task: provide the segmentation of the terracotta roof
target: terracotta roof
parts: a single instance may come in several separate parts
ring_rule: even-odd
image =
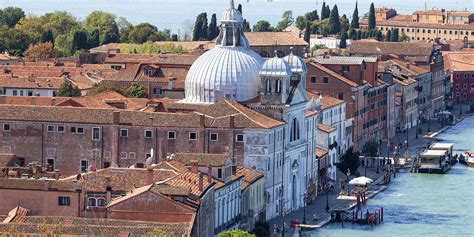
[[[244,177],[243,180],[241,187],[242,190],[246,189],[247,187],[256,181],[264,177],[264,175],[263,173],[256,170],[243,167],[238,167],[236,171],[236,175],[238,176],[242,176]]]
[[[354,41],[349,48],[348,52],[353,55],[369,55],[373,56],[388,55],[392,54],[396,55],[415,56],[431,56],[433,49],[433,43],[418,43],[396,42],[381,42],[359,41]]]
[[[317,147],[316,150],[316,154],[317,158],[321,158],[327,155],[328,153],[328,151],[324,149]]]
[[[429,70],[429,69],[416,66],[416,65],[410,63],[410,62],[399,59],[392,59],[382,63],[384,67],[385,68],[389,69],[393,67],[397,67],[403,75],[414,77],[424,74],[431,72]]]
[[[249,41],[250,47],[255,46],[271,46],[280,45],[289,46],[293,45],[298,46],[307,46],[308,44],[307,42],[300,38],[292,32],[245,32],[245,35]]]
[[[433,15],[444,16],[448,15],[455,16],[470,16],[474,14],[468,11],[452,11],[438,10],[434,9],[432,10],[416,11],[412,14],[415,15]]]
[[[336,98],[329,96],[325,95],[327,96],[323,96],[322,99],[321,110],[325,110],[325,109],[333,107],[337,105],[345,103],[343,100],[340,100]]]
[[[17,206],[9,212],[7,216],[3,221],[2,223],[7,224],[7,223],[16,222],[20,222],[24,221],[30,210],[19,206]]]
[[[7,167],[11,165],[13,160],[14,160],[16,156],[14,154],[0,153],[0,167]]]
[[[331,76],[335,79],[337,79],[347,84],[352,87],[357,87],[358,85],[358,84],[348,79],[341,75],[326,67],[320,64],[311,61],[309,64],[322,71],[327,74]]]
[[[190,66],[200,55],[186,54],[157,54],[159,55],[153,54],[127,54],[119,53],[117,54],[111,54],[105,59],[104,63],[108,64],[117,63],[138,63],[136,64],[143,63],[164,65],[186,65]]]
[[[51,106],[69,99],[68,97],[57,97],[35,96],[10,96],[0,95],[0,104],[19,105],[25,105],[46,106]]]
[[[32,190],[55,191],[72,192],[76,192],[76,189],[80,189],[80,182],[74,182],[71,180],[52,180],[26,179],[10,178],[5,179],[0,179],[0,189],[15,189]]]
[[[202,192],[199,188],[199,174],[191,172],[192,171],[181,171],[178,175],[161,183],[174,187],[190,188],[189,189],[190,193],[198,197],[204,192],[207,188],[215,183],[216,184],[215,188],[218,188],[224,186],[224,183],[213,178],[211,183],[209,183],[209,182],[206,174],[202,173],[199,173],[203,175],[202,176],[203,187]]]
[[[470,52],[469,51],[465,52],[451,52],[447,54],[446,54],[445,58],[447,59],[446,68],[453,72],[459,72],[474,71],[474,52]]]
[[[35,89],[47,89],[58,90],[64,82],[64,79],[60,78],[54,78],[32,77],[16,77],[8,76],[0,76],[0,88],[12,88]]]
[[[7,224],[0,224],[0,232],[7,233],[13,229],[15,233],[30,234],[39,234],[44,235],[44,232],[38,231],[44,228],[50,231],[51,235],[58,228],[58,224],[61,224],[60,233],[67,236],[119,236],[122,234],[126,234],[126,236],[141,236],[152,235],[153,231],[160,230],[171,236],[191,236],[191,230],[194,223],[188,222],[169,223],[157,222],[134,221],[122,220],[88,218],[49,216],[28,216],[23,220],[18,222]]]
[[[320,64],[325,65],[360,65],[364,63],[365,62],[374,63],[378,61],[379,60],[375,57],[362,57],[350,56],[352,57],[344,56],[318,56],[314,58],[314,61]]]
[[[220,154],[200,153],[176,153],[173,159],[187,166],[191,166],[192,165],[192,161],[197,161],[199,166],[212,167],[222,167],[226,165],[226,164],[230,159],[230,158],[229,154]]]
[[[81,173],[81,178],[87,191],[101,192],[105,192],[107,186],[110,185],[113,191],[128,192],[134,189],[148,185],[148,175],[150,171],[146,169],[132,168],[108,168],[82,174]],[[179,174],[173,170],[153,169],[153,182],[159,182],[176,176]],[[77,179],[77,175],[73,175],[62,180],[72,181]]]
[[[326,133],[330,133],[336,131],[336,127],[335,129],[334,127],[319,123],[318,124],[318,129]]]

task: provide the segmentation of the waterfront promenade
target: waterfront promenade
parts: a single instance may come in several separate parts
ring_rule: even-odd
[[[307,205],[305,210],[301,209],[288,214],[284,216],[285,228],[285,236],[292,236],[292,229],[290,226],[291,220],[298,220],[302,222],[305,214],[306,218],[306,224],[317,225],[321,227],[328,223],[330,219],[330,214],[326,210],[326,204],[329,203],[330,210],[335,209],[348,209],[355,202],[348,200],[338,200],[337,197],[340,191],[340,188],[336,182],[334,191],[327,196],[326,194],[320,194],[312,203]],[[435,119],[432,119],[429,124],[426,122],[419,125],[422,131],[416,139],[416,126],[408,130],[408,134],[402,132],[391,139],[397,143],[404,144],[406,139],[408,142],[408,154],[411,159],[435,140],[429,136],[442,131],[447,127]],[[380,182],[384,174],[381,167],[379,167],[379,173],[376,173],[376,165],[367,168],[367,177],[376,181],[368,187],[368,191],[373,193],[384,189]],[[282,236],[281,232],[275,231],[274,226],[281,228],[283,224],[283,217],[278,217],[269,221],[270,226],[271,236]],[[463,112],[461,116],[459,112],[459,107],[456,106],[452,112],[458,121],[463,119],[467,115],[468,109],[463,107]],[[381,156],[387,156],[387,141],[383,141],[380,150]],[[338,171],[337,177],[338,180],[346,178],[346,175]],[[365,168],[361,166],[358,171],[363,176],[365,172]],[[404,147],[400,152],[402,157],[406,152]],[[393,157],[393,152],[390,152],[390,157]],[[430,132],[427,131],[429,126]]]

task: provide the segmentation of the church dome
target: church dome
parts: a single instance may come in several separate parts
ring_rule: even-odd
[[[291,76],[291,72],[290,65],[284,60],[275,56],[275,57],[266,61],[263,65],[261,70],[260,71],[260,76],[268,76],[287,77]]]
[[[291,52],[288,56],[284,57],[284,60],[288,63],[290,67],[292,72],[302,74],[307,72],[307,68],[305,63],[303,59],[297,56],[292,53]]]
[[[258,96],[258,90],[260,83],[259,72],[264,61],[262,57],[248,47],[248,41],[243,32],[243,19],[239,11],[234,8],[233,0],[231,0],[231,5],[230,9],[226,10],[222,18],[220,34],[217,38],[216,46],[199,57],[193,64],[188,72],[185,83],[185,99],[181,102],[188,103],[213,103],[225,99],[232,99],[240,102],[252,99]]]
[[[238,47],[227,47],[218,46],[201,55],[192,65],[187,75],[185,85],[185,91],[186,97],[183,102],[188,103],[212,103],[224,99],[233,99],[237,101],[243,101],[255,98],[258,94],[258,88],[260,83],[260,79],[258,74],[264,61],[258,54],[249,49]]]

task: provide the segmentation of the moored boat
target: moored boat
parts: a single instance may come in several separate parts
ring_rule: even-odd
[[[473,167],[474,169],[474,156],[472,152],[465,152],[463,155],[463,163],[464,163],[469,167]]]

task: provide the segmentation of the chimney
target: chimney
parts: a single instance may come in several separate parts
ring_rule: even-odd
[[[207,172],[208,178],[208,182],[209,184],[212,183],[212,167],[210,166],[208,166],[208,174]]]
[[[201,173],[199,173],[198,187],[200,192],[204,191],[203,190],[203,174]]]
[[[200,127],[203,128],[205,127],[205,115],[201,114],[200,117]]]
[[[154,179],[153,175],[154,173],[153,168],[149,167],[148,169],[147,167],[147,185],[150,185],[154,183]]]
[[[107,200],[105,200],[108,204],[112,199],[112,184],[110,182],[110,178],[107,178],[107,183],[105,189],[106,194],[105,199]]]
[[[252,166],[252,178],[253,180],[256,176],[256,166]]]
[[[57,170],[54,170],[54,176],[55,180],[59,180],[60,174],[59,169],[55,169]]]
[[[191,160],[190,163],[191,164],[190,171],[194,173],[198,173],[198,163],[200,163],[196,160]]]
[[[230,129],[234,128],[235,120],[235,118],[232,114],[229,118],[229,128],[232,128]]]
[[[113,123],[115,124],[119,124],[120,122],[120,111],[113,111]]]

